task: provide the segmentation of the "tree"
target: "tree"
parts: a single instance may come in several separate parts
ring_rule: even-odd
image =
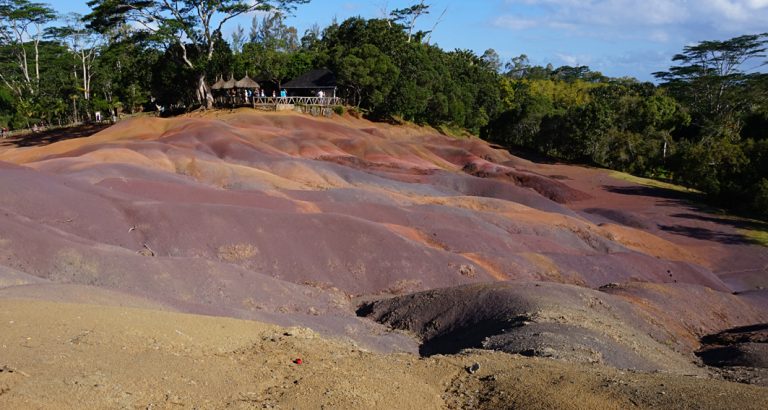
[[[505,66],[506,71],[507,69],[506,75],[512,78],[517,79],[521,79],[527,75],[528,71],[531,67],[528,56],[526,54],[522,54],[518,56],[513,58]]]
[[[413,30],[415,29],[416,21],[423,15],[429,14],[429,9],[431,6],[423,1],[405,8],[393,10],[390,14],[390,21],[396,23],[402,24],[407,31],[408,39],[409,44],[413,38]]]
[[[254,17],[250,33],[250,42],[260,44],[267,48],[283,52],[292,52],[299,48],[296,28],[285,24],[283,13],[277,11],[265,15],[260,22]]]
[[[279,88],[283,80],[293,73],[291,69],[293,55],[299,50],[299,46],[296,28],[284,24],[284,15],[279,12],[274,12],[264,16],[260,22],[254,17],[250,33],[251,42],[244,45],[242,58],[246,69],[253,73],[258,73],[262,78],[270,80]]]
[[[151,100],[150,80],[156,72],[153,68],[162,53],[152,46],[147,40],[142,33],[133,31],[130,26],[123,26],[108,36],[108,43],[103,47],[95,63],[94,72],[94,89],[109,103],[117,108],[121,107],[131,114],[140,110]]]
[[[20,85],[21,95],[17,94],[15,90],[6,85],[2,86],[13,98],[13,104],[5,110],[5,115],[10,116],[8,121],[12,128],[20,128],[27,127],[32,123],[42,120],[62,119],[63,113],[59,112],[53,113],[50,108],[67,93],[75,90],[77,86],[72,76],[72,70],[74,61],[68,49],[56,42],[42,40],[38,45],[39,65],[34,71],[39,71],[41,80],[36,86],[34,95],[23,83],[14,54],[13,46],[0,46],[0,72],[13,73],[11,80],[14,84]]]
[[[486,50],[481,57],[483,61],[488,67],[492,71],[497,73],[501,71],[502,67],[501,58],[495,50],[491,48]]]
[[[411,121],[438,126],[449,125],[477,132],[496,116],[501,106],[501,94],[498,74],[487,61],[468,50],[444,51],[438,47],[416,41],[409,42],[406,27],[387,19],[373,19],[351,18],[338,25],[332,25],[325,30],[322,40],[313,47],[316,65],[324,65],[335,71],[339,82],[341,95],[360,107],[370,118],[400,121]]]
[[[741,126],[741,118],[746,109],[755,102],[755,98],[744,98],[752,92],[750,84],[765,74],[751,73],[745,65],[750,62],[759,65],[765,57],[766,45],[768,33],[763,34],[745,35],[722,41],[705,41],[695,45],[685,47],[683,53],[674,56],[672,60],[681,64],[672,67],[667,71],[654,73],[655,77],[663,81],[663,87],[668,88],[671,93],[687,104],[691,109],[695,126],[699,128],[699,135],[702,139],[717,136],[737,137]],[[764,100],[765,94],[758,97]]]
[[[231,37],[231,43],[233,52],[238,53],[242,52],[242,48],[245,41],[245,35],[243,27],[238,24],[236,29],[232,32]]]
[[[22,96],[25,87],[31,94],[37,94],[40,82],[40,71],[39,48],[43,33],[42,26],[55,19],[55,12],[45,4],[31,2],[27,0],[0,0],[0,41],[0,45],[9,46],[16,61],[21,81],[17,82],[7,73],[0,72],[0,78],[18,97]],[[32,42],[32,52],[34,60],[34,75],[30,74],[28,50],[27,42]]]
[[[365,44],[359,47],[349,50],[340,58],[337,68],[341,86],[348,89],[353,103],[359,107],[375,107],[383,103],[391,92],[394,84],[392,80],[399,75],[399,70],[389,57],[380,51],[375,45]]]
[[[94,75],[93,68],[101,43],[102,38],[94,31],[86,27],[80,14],[72,13],[66,17],[67,26],[61,27],[54,27],[46,29],[46,36],[62,41],[68,48],[78,61],[84,101],[90,101],[91,97],[91,89],[92,79]],[[75,78],[78,78],[78,74],[75,70]]]
[[[604,82],[608,79],[598,71],[593,71],[587,66],[578,66],[574,67],[565,65],[558,68],[552,72],[553,78],[568,82],[572,82],[578,80],[597,83],[598,82]]]
[[[305,50],[310,50],[316,47],[320,41],[321,37],[321,30],[319,24],[314,24],[309,28],[307,29],[301,39],[301,48]]]
[[[222,37],[222,27],[230,20],[238,16],[257,11],[289,10],[299,4],[306,4],[310,0],[185,0],[181,1],[161,0],[89,0],[88,5],[94,10],[87,18],[93,28],[103,31],[126,22],[136,23],[142,30],[152,34],[169,49],[172,45],[181,49],[180,57],[184,64],[197,75],[195,93],[198,103],[209,108],[213,106],[213,97],[206,80],[206,66],[213,58],[217,40]],[[198,56],[197,61],[191,58],[193,54]],[[196,49],[194,53],[189,48]]]
[[[724,41],[704,41],[694,45],[685,47],[682,53],[674,56],[673,61],[678,63],[667,71],[654,73],[657,78],[663,81],[662,87],[666,89],[686,107],[691,115],[691,125],[676,133],[678,147],[677,154],[672,158],[676,180],[697,188],[709,194],[711,198],[722,203],[758,206],[764,202],[765,146],[760,140],[766,135],[764,129],[758,125],[768,103],[768,75],[757,70],[765,64],[766,50],[768,46],[768,33],[738,36]],[[765,215],[765,209],[751,209]]]

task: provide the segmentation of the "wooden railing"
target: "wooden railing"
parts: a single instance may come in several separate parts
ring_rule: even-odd
[[[251,98],[254,105],[276,105],[274,104],[283,105],[312,105],[331,106],[342,105],[342,100],[338,97],[297,97],[293,96],[289,97],[263,97],[255,96]]]
[[[216,106],[223,108],[248,107],[249,106],[255,109],[271,111],[293,110],[317,116],[331,116],[336,108],[343,105],[343,100],[338,97],[300,97],[296,96],[286,97],[266,97],[254,96],[246,98],[243,94],[234,96],[218,96],[215,101]]]

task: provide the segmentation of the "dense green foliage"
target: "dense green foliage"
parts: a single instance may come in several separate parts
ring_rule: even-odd
[[[508,94],[507,110],[497,118],[484,130],[487,137],[502,144],[528,148],[553,157],[574,161],[594,163],[603,166],[637,174],[652,175],[663,170],[666,144],[668,154],[672,140],[671,134],[678,127],[687,123],[688,117],[684,109],[662,90],[649,83],[615,80],[595,82],[587,82],[580,77],[568,80],[546,79],[511,79],[503,82]]]
[[[384,19],[367,20],[360,18],[352,18],[340,24],[327,27],[321,40],[316,46],[323,62],[337,73],[342,91],[349,101],[376,119],[398,119],[434,125],[449,124],[477,131],[498,114],[501,107],[501,92],[499,88],[499,76],[489,63],[470,51],[460,50],[446,52],[439,48],[419,41],[409,41],[408,28]]]
[[[739,204],[763,215],[768,215],[768,143],[768,129],[764,128],[768,103],[768,75],[761,72],[747,72],[744,67],[765,65],[767,34],[741,36],[725,41],[706,41],[686,48],[672,59],[680,64],[655,75],[664,82],[662,86],[678,99],[691,113],[691,125],[677,134],[680,147],[674,168],[680,181],[705,191],[724,204]]]
[[[663,83],[659,86],[627,79],[609,79],[584,67],[530,67],[524,55],[512,60],[500,82],[505,109],[483,129],[483,137],[511,147],[521,147],[564,160],[590,163],[639,175],[667,179],[706,192],[715,203],[766,217],[768,212],[768,75],[761,72],[744,72],[744,66],[762,66],[767,35],[748,35],[724,41],[707,41],[687,48],[672,60],[680,64],[656,75]]]
[[[585,66],[532,66],[524,54],[505,63],[493,49],[479,55],[467,50],[444,50],[429,43],[429,31],[418,30],[418,18],[430,11],[425,1],[395,11],[386,19],[353,18],[322,28],[315,26],[302,34],[286,23],[284,13],[309,0],[218,1],[192,0],[178,2],[91,0],[91,15],[61,17],[62,25],[55,25],[55,14],[49,6],[24,0],[0,0],[0,85],[0,126],[23,128],[39,122],[62,123],[90,120],[95,111],[128,113],[160,107],[181,111],[211,105],[210,85],[220,76],[240,78],[247,74],[260,81],[268,91],[277,90],[286,81],[314,68],[329,68],[337,75],[338,93],[352,108],[372,119],[397,122],[410,121],[446,129],[464,129],[509,148],[521,148],[563,160],[597,165],[644,176],[670,180],[702,191],[721,204],[768,216],[768,76],[760,71],[746,71],[745,67],[764,67],[767,35],[747,35],[724,41],[707,41],[684,48],[668,71],[656,73],[660,86],[628,78],[609,78]],[[221,29],[231,18],[257,10],[266,11],[255,17],[249,30],[237,26],[228,42]],[[23,34],[15,37],[13,27],[21,29]]]

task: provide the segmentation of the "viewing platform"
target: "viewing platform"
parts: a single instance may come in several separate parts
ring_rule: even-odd
[[[297,111],[317,116],[328,116],[332,115],[334,107],[343,106],[343,100],[338,97],[305,97],[301,96],[283,97],[263,97],[253,96],[251,101],[243,105],[251,106],[255,109],[270,111]]]
[[[226,82],[222,75],[211,88],[214,95],[215,105],[221,108],[250,107],[257,109],[272,111],[285,111],[292,110],[319,116],[331,116],[335,107],[343,106],[344,100],[336,96],[337,88],[335,75],[329,69],[317,69],[310,71],[299,77],[284,84],[265,84],[266,90],[256,81],[247,75],[237,82],[232,74]]]

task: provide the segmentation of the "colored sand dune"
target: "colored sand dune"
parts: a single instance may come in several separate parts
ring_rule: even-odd
[[[639,184],[598,169],[528,162],[477,139],[457,140],[420,127],[376,124],[348,117],[314,118],[293,114],[257,114],[246,110],[166,119],[146,118],[127,120],[87,138],[75,138],[40,147],[7,147],[0,150],[0,303],[8,316],[24,317],[24,311],[9,307],[19,299],[44,301],[48,307],[98,305],[107,313],[95,320],[103,328],[104,344],[119,345],[118,329],[105,323],[120,316],[117,306],[143,309],[134,332],[150,332],[162,311],[210,315],[312,329],[312,338],[334,338],[319,348],[291,341],[318,355],[302,361],[302,369],[330,354],[327,343],[354,343],[360,349],[383,353],[457,354],[472,348],[558,359],[582,365],[705,376],[712,374],[697,355],[702,337],[736,327],[768,323],[768,250],[744,232],[766,230],[764,223],[714,215],[696,203],[695,193]],[[438,389],[442,379],[413,394],[456,405],[471,404]],[[496,403],[501,397],[488,391],[510,374],[480,383],[472,400]],[[254,351],[263,341],[254,333],[255,346],[235,343],[221,354],[263,359]],[[385,398],[355,401],[347,397],[337,405],[373,407],[385,405]],[[749,342],[755,368],[765,361],[761,341]],[[461,356],[430,358],[443,369],[460,366]],[[23,391],[24,379],[5,381],[0,371],[0,390]],[[180,351],[181,339],[160,341],[162,352]],[[258,396],[299,400],[290,393],[278,394],[264,386]],[[501,353],[479,353],[475,360],[513,360]],[[50,320],[71,343],[72,323],[55,325],[56,313]],[[403,366],[414,365],[413,355],[396,356]],[[755,386],[754,396],[765,402],[768,393]],[[106,375],[95,384],[115,385]],[[603,393],[630,400],[617,390]],[[211,348],[207,341],[191,350]],[[2,343],[19,344],[2,335]],[[373,352],[365,360],[381,360]],[[87,340],[101,331],[88,331]],[[480,372],[498,365],[484,364]],[[125,406],[140,402],[126,398]]]

